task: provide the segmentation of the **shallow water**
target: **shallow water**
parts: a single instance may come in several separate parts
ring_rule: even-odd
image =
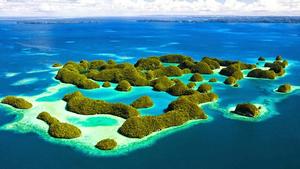
[[[111,118],[103,117],[90,117],[83,120],[79,118],[73,117],[71,117],[67,119],[69,122],[75,124],[77,126],[89,127],[102,126],[109,126],[116,125],[118,122],[115,120]]]
[[[171,133],[158,139],[151,145],[127,153],[120,156],[107,157],[91,156],[67,146],[47,142],[40,136],[33,133],[21,134],[9,131],[0,131],[0,169],[16,169],[63,168],[67,166],[74,169],[87,168],[146,168],[168,168],[181,169],[198,167],[209,169],[229,168],[234,169],[247,168],[298,169],[300,165],[298,158],[300,154],[300,137],[298,133],[300,126],[300,119],[297,105],[300,100],[299,89],[287,95],[278,94],[273,91],[278,85],[287,82],[296,86],[300,85],[299,67],[300,57],[299,45],[300,41],[300,24],[264,24],[196,23],[145,23],[128,20],[114,20],[94,23],[60,24],[17,24],[10,22],[0,22],[0,62],[4,64],[0,68],[0,97],[7,95],[21,95],[32,96],[45,92],[46,88],[58,84],[53,78],[56,69],[49,70],[50,65],[56,62],[64,63],[69,60],[115,59],[119,62],[135,62],[138,58],[169,53],[181,53],[189,55],[196,59],[206,55],[230,59],[237,59],[255,63],[258,56],[264,56],[272,60],[279,53],[289,60],[293,60],[286,76],[275,81],[246,79],[240,81],[240,88],[234,88],[217,83],[213,84],[214,90],[221,98],[217,103],[203,106],[204,110],[212,117],[212,121],[194,125],[185,129]],[[118,93],[111,88],[103,88],[92,91],[81,90],[86,96],[111,102],[119,102],[130,103],[137,98],[143,95],[150,95],[156,104],[153,108],[141,110],[143,115],[156,115],[162,113],[170,101],[176,98],[162,92],[153,92],[149,87],[135,88],[129,93]],[[265,118],[255,121],[248,121],[232,119],[226,115],[227,109],[239,102],[256,102],[267,106],[269,113]],[[74,86],[67,86],[50,95],[38,99],[39,102],[48,101],[54,102],[61,99],[66,94],[77,90]],[[0,125],[6,124],[17,118],[8,110],[0,106]],[[104,125],[114,125],[113,120],[92,118],[92,122]],[[205,80],[215,77],[222,83],[224,77],[217,75],[207,75]],[[86,121],[70,119],[72,123],[87,125]],[[14,83],[35,78],[39,81],[28,81],[19,85],[13,85]],[[186,82],[190,78],[190,74],[180,78]]]

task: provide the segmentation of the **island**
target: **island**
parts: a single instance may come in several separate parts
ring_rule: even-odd
[[[97,148],[101,150],[112,150],[116,148],[117,146],[117,142],[113,139],[104,139],[100,141],[94,146]]]
[[[208,82],[214,83],[218,81],[218,79],[216,78],[212,78],[208,80],[210,81]]]
[[[139,98],[132,103],[131,106],[135,108],[148,108],[153,106],[154,104],[152,100],[149,96],[143,96]]]
[[[243,104],[238,104],[235,109],[232,113],[237,114],[242,116],[251,117],[255,117],[259,116],[260,112],[260,109],[255,106],[254,104],[248,103],[241,103]]]
[[[43,121],[49,125],[49,129],[48,132],[50,136],[57,138],[66,139],[70,139],[77,138],[81,136],[81,130],[77,127],[73,125],[66,123],[62,123],[57,119],[53,117],[47,112],[41,112],[37,117],[37,119],[39,119]]]
[[[120,103],[109,103],[105,101],[101,100],[95,100],[85,97],[81,92],[77,91],[77,92],[72,93],[64,96],[63,100],[67,102],[66,108],[67,110],[78,114],[85,115],[105,114],[109,114],[120,117],[125,118],[129,118],[133,116],[138,116],[141,114],[134,107]]]
[[[202,86],[201,84],[197,90],[198,91],[201,93],[208,93],[212,90],[212,86],[208,84],[202,84]]]
[[[56,103],[61,106],[61,111],[46,110],[48,102],[45,107],[40,107],[27,111],[32,111],[36,120],[33,124],[41,125],[45,130],[45,122],[48,126],[44,132],[48,132],[47,136],[62,140],[67,139],[79,140],[84,142],[83,138],[91,137],[93,140],[87,144],[98,151],[106,151],[118,149],[139,141],[146,141],[148,137],[154,135],[167,129],[183,126],[190,122],[197,121],[206,121],[209,117],[202,108],[202,105],[217,102],[219,98],[218,93],[219,85],[222,89],[239,90],[238,88],[241,80],[253,80],[253,78],[275,79],[285,74],[288,61],[282,58],[277,58],[272,62],[267,61],[262,56],[257,60],[265,62],[262,64],[252,64],[243,62],[236,60],[226,60],[210,57],[203,57],[202,59],[196,60],[189,56],[177,54],[169,54],[161,56],[153,56],[146,58],[140,58],[134,63],[121,63],[111,60],[106,61],[102,60],[96,60],[92,61],[82,60],[79,62],[70,61],[63,65],[57,65],[59,68],[55,77],[59,82],[70,85],[63,86],[75,86],[79,89],[71,92],[64,92]],[[254,118],[262,114],[260,108],[250,103],[243,103],[237,105],[233,111],[228,114]],[[87,118],[107,118],[117,122],[111,126],[95,126],[96,132],[90,126],[86,127],[76,121],[69,121],[67,117],[72,117],[81,121],[88,121]],[[23,109],[30,109],[33,105],[24,99],[11,96],[7,96],[0,102],[3,104],[8,104],[16,108]],[[106,94],[110,94],[118,96],[130,96],[132,100],[117,102],[104,98],[95,96],[91,97],[90,93],[102,91]],[[159,101],[155,100],[157,96],[161,97],[161,95],[167,95],[169,102],[160,111],[147,114],[143,111],[153,111],[160,106]],[[277,88],[277,92],[289,92],[291,88],[290,84],[285,84]],[[215,83],[215,82],[225,78],[224,83]],[[155,93],[155,95],[147,93],[148,91]],[[107,132],[110,135],[100,135]],[[37,101],[37,105],[42,103]],[[26,112],[22,114],[26,116]],[[64,114],[62,117],[60,113]]]
[[[235,85],[237,81],[233,76],[229,76],[229,77],[225,79],[224,84],[229,85]]]
[[[190,81],[195,82],[199,82],[204,80],[200,73],[194,73],[190,79]]]
[[[196,83],[194,82],[189,82],[187,85],[188,88],[193,89],[196,85]]]
[[[106,88],[111,87],[111,86],[110,82],[107,81],[103,83],[102,86],[102,87]]]
[[[32,108],[33,105],[29,102],[22,98],[20,98],[13,96],[6,96],[1,102],[1,103],[6,104],[18,109],[28,109]]]
[[[269,62],[265,63],[264,67],[269,68],[265,70],[261,69],[255,69],[249,72],[247,76],[247,77],[258,78],[271,79],[275,79],[276,77],[283,76],[285,73],[286,72],[285,69],[288,65],[288,61],[287,60],[283,60],[282,62],[282,56],[278,56],[274,62],[272,63]]]
[[[277,90],[277,92],[283,93],[287,93],[291,91],[292,90],[292,86],[289,84],[282,84],[284,85],[280,85]]]
[[[119,82],[116,88],[116,90],[120,91],[124,91],[127,92],[131,90],[131,88],[132,88],[130,83],[126,80],[123,80]]]

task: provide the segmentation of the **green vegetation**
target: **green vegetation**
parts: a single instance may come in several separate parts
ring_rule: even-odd
[[[272,70],[265,70],[259,69],[255,69],[251,71],[250,71],[247,76],[250,77],[259,78],[274,79],[276,78],[276,73]]]
[[[196,63],[194,61],[186,60],[182,62],[178,65],[179,68],[184,69],[190,69],[194,66],[195,66]]]
[[[231,76],[229,77],[226,79],[225,78],[224,84],[231,85],[233,85],[237,82],[235,78]]]
[[[191,67],[191,72],[195,73],[206,74],[213,74],[213,72],[209,65],[205,62],[201,61],[203,62],[199,62],[195,64],[195,65]]]
[[[209,81],[209,82],[214,83],[218,81],[216,78],[211,78]]]
[[[135,67],[136,67],[142,70],[152,70],[159,69],[163,67],[159,58],[155,57],[151,57],[147,58],[144,58],[140,59],[136,62]]]
[[[159,57],[161,61],[161,62],[168,63],[181,63],[187,60],[190,61],[192,61],[192,58],[191,57],[178,54],[170,54],[168,55],[161,56]]]
[[[139,70],[133,65],[129,63],[124,63],[120,64],[107,64],[96,70],[96,69],[89,70],[87,74],[85,75],[89,78],[91,78],[97,81],[107,81],[115,83],[118,83],[124,80],[128,81],[131,85],[136,86],[148,86],[149,82],[146,77],[145,73]]]
[[[86,62],[82,62],[81,64],[77,64],[73,62],[68,62],[67,64],[62,67],[58,72],[55,78],[59,80],[64,83],[67,83],[76,85],[78,88],[89,89],[99,88],[100,86],[95,82],[87,78],[83,73],[87,71]]]
[[[261,55],[258,59],[258,61],[265,61],[267,60],[263,57]]]
[[[111,86],[110,82],[107,81],[103,83],[102,87],[109,88],[107,87],[111,87]]]
[[[197,91],[194,91],[194,92],[188,95],[184,95],[179,97],[179,99],[185,99],[191,101],[189,102],[193,102],[197,104],[202,104],[204,103],[216,101],[218,99],[218,95],[217,95],[214,93],[201,93]]]
[[[119,82],[116,88],[116,90],[121,91],[130,91],[131,90],[131,86],[129,82],[125,80],[121,80],[123,81]]]
[[[187,99],[183,98],[180,98],[174,101],[169,104],[167,110],[166,108],[166,112],[174,111],[178,111],[187,112],[190,119],[206,119],[207,117],[207,116],[199,106],[195,103]]]
[[[153,90],[166,92],[174,96],[179,96],[176,100],[170,103],[163,114],[156,116],[141,116],[136,108],[147,108],[153,106],[153,102],[149,96],[143,96],[134,101],[130,106],[119,103],[109,103],[102,100],[94,100],[86,97],[79,92],[66,95],[63,99],[67,102],[66,109],[72,112],[84,115],[105,114],[109,114],[120,117],[127,119],[117,131],[123,135],[132,138],[142,138],[152,133],[171,127],[182,125],[190,120],[201,119],[206,119],[207,117],[203,111],[198,105],[203,103],[212,102],[218,99],[218,95],[211,93],[213,87],[208,84],[203,84],[199,86],[197,90],[193,90],[197,82],[203,81],[201,74],[213,74],[215,69],[219,69],[221,66],[226,67],[221,69],[220,74],[228,77],[223,83],[238,87],[237,81],[244,78],[242,71],[247,69],[251,70],[247,76],[250,77],[267,78],[272,79],[285,73],[284,69],[289,63],[278,59],[272,63],[264,63],[270,70],[255,69],[257,65],[244,63],[239,61],[234,61],[205,57],[200,61],[194,61],[191,57],[177,54],[171,54],[157,57],[140,58],[134,65],[130,63],[123,63],[119,64],[112,60],[108,61],[98,60],[89,62],[84,60],[79,63],[69,62],[60,69],[56,78],[65,83],[70,83],[85,89],[91,89],[100,87],[95,81],[103,81],[103,87],[111,87],[110,83],[119,83],[115,90],[122,91],[130,91],[133,86],[152,86]],[[76,130],[68,124],[62,123],[45,112],[40,114],[38,118],[43,120],[50,125],[49,132],[56,137],[67,137],[61,133],[64,133],[68,130]],[[259,109],[252,104],[238,104],[234,113],[253,118],[259,114]],[[104,150],[110,150],[115,148],[117,144],[113,139],[106,139],[98,142],[95,147]],[[184,84],[181,80],[174,78],[189,73],[193,73],[188,85]],[[178,63],[178,66],[164,66],[164,63]],[[217,82],[217,78],[211,78],[208,82]],[[260,57],[258,61],[265,61],[265,58]],[[175,79],[169,80],[170,77]]]
[[[62,67],[63,65],[59,63],[56,63],[52,65],[52,67],[57,68],[58,67]]]
[[[166,109],[166,113],[158,116],[153,116],[133,117],[126,120],[123,125],[119,128],[118,132],[123,135],[132,138],[142,138],[154,132],[159,131],[163,129],[175,126],[178,126],[183,124],[190,120],[199,119],[206,119],[207,117],[203,111],[198,105],[199,104],[214,101],[219,97],[213,93],[204,93],[202,94],[195,90],[194,92],[188,95],[181,96],[176,100],[169,104],[168,108]]]
[[[250,69],[252,69],[256,67],[256,65],[254,64],[248,64],[238,61],[223,60],[215,58],[209,58],[216,61],[221,65],[219,66],[224,66],[226,67],[234,64],[238,64],[241,70]]]
[[[259,107],[258,109],[255,105],[249,103],[245,103],[243,104],[239,104],[237,105],[235,110],[231,113],[234,113],[242,116],[251,117],[257,117],[260,113]]]
[[[135,108],[148,108],[153,106],[153,102],[151,98],[148,96],[143,96],[139,98],[132,103],[131,106]]]
[[[41,112],[37,117],[37,119],[39,119],[45,122],[49,125],[56,123],[59,123],[59,120],[53,117],[47,112]]]
[[[191,82],[187,84],[187,87],[191,89],[195,87],[196,85],[196,83],[195,82]]]
[[[212,86],[208,84],[202,84],[202,86],[201,84],[197,90],[198,91],[201,93],[208,93],[212,90]]]
[[[170,87],[174,85],[174,82],[167,77],[165,76],[161,76],[163,77],[159,77],[159,78],[154,80],[151,82],[151,86],[153,86],[153,89],[157,91],[167,91]]]
[[[183,68],[185,69],[182,69],[182,73],[184,74],[188,74],[191,73],[191,70],[187,68]]]
[[[175,85],[172,86],[166,91],[170,94],[174,96],[179,96],[188,94],[191,90],[190,88],[186,86],[183,82],[178,79],[176,79],[174,80],[175,84]]]
[[[105,114],[109,114],[124,118],[126,119],[127,118],[135,116],[139,116],[139,112],[134,108],[130,106],[120,103],[110,103],[100,100],[95,100],[85,97],[79,92],[74,92],[76,93],[69,94],[64,97],[63,100],[67,102],[66,109],[69,111],[79,114],[86,115]]]
[[[154,132],[155,132],[171,127],[182,125],[190,120],[201,119],[206,119],[207,117],[201,109],[196,104],[185,99],[181,99],[171,103],[168,108],[167,112],[161,115],[157,116],[152,116],[134,117],[127,119],[119,129],[118,132],[123,135],[132,138],[142,138],[149,135]]]
[[[170,66],[166,67],[163,67],[159,69],[154,70],[153,72],[155,76],[155,77],[168,76],[168,77],[171,76],[182,76],[183,72],[179,67],[175,66]]]
[[[80,129],[73,125],[66,123],[54,123],[49,126],[49,128],[48,133],[53,137],[57,138],[70,139],[76,138],[81,136],[81,132]]]
[[[81,136],[81,132],[80,129],[73,125],[66,123],[62,123],[57,119],[53,117],[48,113],[46,112],[41,112],[37,117],[37,119],[39,119],[47,123],[49,126],[48,132],[50,136],[57,138],[70,139],[76,138]]]
[[[286,61],[280,62],[282,61],[276,61],[272,63],[265,63],[265,67],[269,67],[270,69],[268,70],[271,70],[275,72],[277,76],[281,76],[285,74],[285,69],[284,69],[288,64],[288,62]]]
[[[217,63],[217,61],[212,59],[208,57],[204,57],[202,60],[202,62],[204,62],[208,64],[212,70],[220,68],[220,65],[218,61]]]
[[[2,104],[6,104],[18,109],[28,109],[32,108],[32,104],[24,99],[23,98],[19,98],[14,96],[6,96],[1,102]]]
[[[117,146],[117,142],[113,139],[105,139],[100,141],[94,146],[97,148],[101,150],[112,150]]]
[[[283,93],[287,93],[291,91],[292,90],[292,86],[289,84],[284,84],[280,86],[279,86],[277,90],[277,92]]]
[[[243,73],[241,72],[242,68],[241,69],[242,65],[241,63],[236,63],[234,64],[227,66],[229,67],[223,68],[220,72],[221,75],[229,76],[227,77],[231,76],[238,80],[242,79],[243,77]]]
[[[203,81],[203,78],[200,73],[194,73],[190,79],[190,81],[195,82]]]

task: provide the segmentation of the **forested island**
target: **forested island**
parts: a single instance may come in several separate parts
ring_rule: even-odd
[[[288,65],[288,61],[283,60],[281,56],[276,57],[273,62],[268,62],[264,57],[259,57],[258,61],[264,63],[264,68],[258,68],[256,64],[250,64],[239,61],[225,60],[209,57],[204,57],[198,62],[191,57],[177,54],[169,54],[171,55],[157,56],[139,59],[135,64],[127,63],[118,63],[112,60],[105,61],[101,60],[89,61],[83,60],[78,63],[74,62],[68,62],[63,65],[57,63],[52,66],[59,69],[55,77],[62,83],[71,84],[81,89],[88,90],[103,88],[111,88],[112,84],[116,84],[115,90],[119,92],[129,92],[136,87],[147,86],[152,88],[154,92],[163,92],[177,98],[171,101],[162,113],[155,116],[143,116],[139,109],[151,108],[154,104],[152,98],[146,95],[137,99],[130,104],[118,103],[111,103],[107,101],[89,98],[79,91],[67,94],[62,99],[66,105],[65,109],[70,112],[80,115],[101,115],[106,114],[118,117],[125,120],[117,132],[125,137],[141,139],[154,133],[171,127],[180,126],[192,120],[200,120],[207,119],[207,115],[200,106],[201,104],[215,102],[219,97],[213,88],[212,83],[218,83],[219,79],[215,78],[211,78],[204,82],[204,75],[215,74],[219,74],[225,77],[224,81],[219,83],[225,85],[229,85],[233,87],[239,87],[239,81],[243,80],[245,77],[269,79],[273,80],[285,74],[285,69]],[[45,122],[49,127],[48,132],[51,137],[62,139],[74,139],[82,136],[82,132],[78,126],[60,121],[45,110],[45,112],[41,112],[36,118]],[[236,109],[230,113],[250,118],[257,118],[260,114],[260,108],[250,103],[237,104]],[[12,96],[8,96],[1,101],[1,103],[10,105],[19,109],[31,109],[34,105],[24,99]],[[111,150],[118,147],[118,140],[111,138],[106,138],[95,143],[95,147],[102,150]],[[286,93],[291,91],[291,85],[285,84],[277,88],[278,92]],[[192,74],[187,85],[179,77],[186,74]],[[174,65],[165,66],[165,63],[170,63]],[[248,71],[247,75],[243,71]],[[103,83],[101,86],[99,82]]]

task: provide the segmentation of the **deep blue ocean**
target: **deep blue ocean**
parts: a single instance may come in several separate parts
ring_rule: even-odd
[[[235,169],[300,169],[300,113],[299,109],[300,97],[299,89],[288,95],[278,95],[271,90],[280,84],[288,82],[295,86],[300,86],[300,31],[300,24],[292,23],[219,23],[157,22],[138,22],[133,19],[106,19],[95,22],[72,22],[32,23],[1,20],[0,28],[0,98],[9,95],[21,95],[32,96],[45,92],[45,89],[58,83],[53,80],[54,75],[50,68],[53,63],[60,62],[101,59],[113,59],[119,62],[128,62],[135,63],[140,57],[157,56],[172,53],[178,53],[188,55],[198,60],[205,56],[212,56],[227,59],[239,60],[255,63],[259,55],[272,59],[281,54],[286,60],[291,60],[287,75],[275,81],[245,79],[239,84],[245,88],[234,89],[216,85],[216,92],[221,98],[218,103],[220,107],[226,108],[230,105],[245,101],[262,100],[264,104],[268,105],[272,103],[274,107],[269,110],[276,115],[259,122],[251,122],[226,118],[221,109],[214,109],[208,106],[204,108],[209,116],[213,118],[212,122],[196,125],[173,133],[159,139],[152,145],[119,156],[105,157],[99,157],[91,156],[67,146],[50,143],[34,133],[21,134],[16,132],[6,131],[0,131],[0,169],[121,169]],[[0,108],[0,126],[14,121],[16,117],[8,112]],[[135,99],[124,96],[117,101],[129,102]]]

